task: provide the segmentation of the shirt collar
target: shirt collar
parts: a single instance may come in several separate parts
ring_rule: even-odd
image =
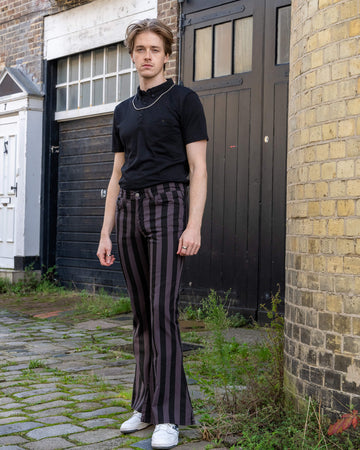
[[[170,78],[163,83],[154,87],[149,89],[146,91],[141,90],[138,86],[137,93],[137,98],[140,98],[139,99],[148,97],[152,98],[156,97],[164,92],[168,89],[170,88],[170,86],[174,84],[173,80]]]

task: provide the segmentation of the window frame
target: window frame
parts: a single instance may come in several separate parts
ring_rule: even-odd
[[[75,54],[66,56],[57,60],[57,64],[61,61],[66,61],[66,81],[61,83],[55,83],[56,106],[55,115],[55,121],[61,121],[93,116],[110,113],[112,112],[117,104],[125,98],[120,98],[120,89],[119,82],[121,76],[130,74],[130,90],[126,98],[127,98],[135,94],[138,83],[136,68],[129,56],[129,66],[120,70],[121,50],[125,48],[123,42],[120,42],[102,47],[96,48]],[[106,104],[106,80],[115,77],[116,84],[115,89],[115,100]],[[108,49],[115,46],[117,47],[116,54],[116,70],[111,72],[107,72],[107,59]],[[103,52],[103,67],[102,74],[94,75],[94,60],[95,52],[100,50]],[[94,106],[94,82],[102,79],[102,103]],[[90,83],[89,106],[81,107],[81,86],[86,83]],[[91,52],[90,59],[90,75],[82,78],[81,74],[83,54]],[[66,88],[65,109],[61,110],[57,110],[57,94],[59,90]],[[77,107],[69,110],[70,92],[71,86],[77,86]],[[70,81],[70,62],[73,57],[77,57],[77,79]]]

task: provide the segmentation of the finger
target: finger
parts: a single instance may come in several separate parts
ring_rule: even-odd
[[[183,240],[181,236],[179,239],[179,240],[177,252],[178,255],[181,255],[182,253]]]

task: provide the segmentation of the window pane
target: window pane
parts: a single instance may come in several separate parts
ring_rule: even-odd
[[[92,104],[95,105],[99,105],[103,103],[103,80],[101,79],[99,80],[94,80],[93,83],[93,100]]]
[[[74,85],[70,85],[69,88],[69,108],[67,109],[77,109],[78,105],[78,85],[76,84]]]
[[[199,80],[208,79],[212,77],[212,26],[196,30],[195,39],[195,70],[194,79]]]
[[[86,107],[90,106],[90,82],[85,82],[80,85],[80,107]]]
[[[114,77],[106,78],[105,83],[105,103],[111,103],[116,101],[116,76]]]
[[[79,62],[79,56],[78,55],[74,56],[71,56],[69,59],[69,82],[78,80],[78,76],[79,76],[78,72]]]
[[[132,91],[130,95],[135,95],[137,91],[137,89],[139,85],[139,77],[137,71],[133,72],[133,80]]]
[[[234,73],[239,73],[248,72],[252,70],[252,61],[253,39],[253,17],[247,17],[249,18],[239,19],[235,21],[235,32],[234,55]]]
[[[104,70],[104,50],[102,49],[98,49],[93,52],[93,76],[102,75]]]
[[[67,58],[63,58],[63,59],[58,60],[57,67],[57,84],[64,83],[67,81]]]
[[[57,88],[56,91],[57,100],[56,102],[57,106],[56,110],[59,111],[65,111],[66,109],[66,87],[60,87],[62,88]]]
[[[232,73],[232,22],[228,22],[215,26],[215,43],[214,66],[214,76],[216,77],[228,75]]]
[[[88,78],[90,77],[91,73],[91,51],[84,53],[81,56],[81,79]]]
[[[289,62],[290,37],[291,15],[291,6],[286,6],[278,9],[277,37],[277,51],[276,64],[285,64]]]
[[[122,101],[130,97],[130,73],[128,74],[120,75],[119,78],[119,100]]]
[[[116,72],[117,60],[117,47],[118,46],[115,45],[108,47],[106,55],[106,73],[111,73]]]
[[[119,56],[119,68],[120,72],[122,70],[129,69],[131,66],[131,58],[127,48],[122,45],[120,45]]]

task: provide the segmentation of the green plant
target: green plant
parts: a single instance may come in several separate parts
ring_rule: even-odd
[[[40,360],[30,360],[29,365],[29,367],[28,367],[30,370],[38,368],[45,368],[47,367],[45,363],[46,362],[44,362]]]
[[[102,288],[97,294],[91,294],[85,291],[81,291],[81,300],[76,306],[75,313],[80,314],[89,313],[96,316],[106,317],[110,317],[116,315],[129,312],[131,311],[131,306],[130,299],[126,297],[115,298],[106,293]]]

